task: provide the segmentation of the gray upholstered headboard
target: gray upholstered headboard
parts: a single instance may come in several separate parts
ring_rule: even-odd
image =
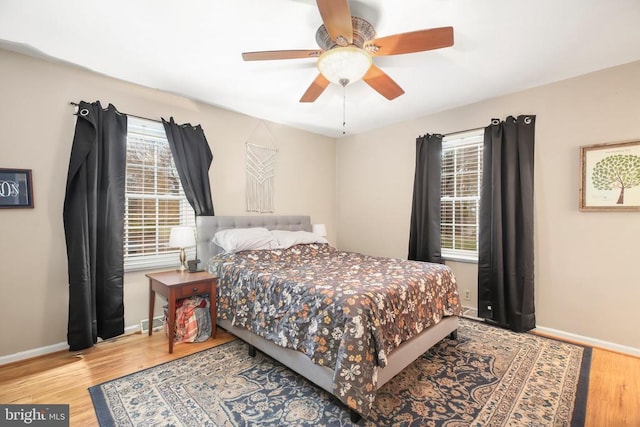
[[[206,268],[209,260],[212,256],[220,252],[220,248],[212,244],[211,240],[216,232],[224,229],[239,228],[262,227],[272,230],[276,229],[281,230],[300,231],[298,230],[312,231],[312,226],[310,220],[310,216],[287,216],[265,215],[254,215],[252,216],[200,216],[196,217],[196,221],[197,235],[196,240],[197,256],[201,261],[203,267]]]

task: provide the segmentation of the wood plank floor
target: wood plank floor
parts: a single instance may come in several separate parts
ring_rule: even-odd
[[[230,341],[233,336],[218,328],[218,337],[202,343],[176,344],[172,355],[168,355],[168,342],[163,333],[159,332],[151,336],[136,334],[127,335],[103,342],[83,352],[70,352],[64,351],[28,360],[0,366],[0,403],[35,404],[70,404],[70,426],[92,426],[98,424],[87,387],[91,386]],[[593,352],[587,408],[587,427],[611,426],[615,427],[640,426],[640,358],[633,357],[595,348]]]

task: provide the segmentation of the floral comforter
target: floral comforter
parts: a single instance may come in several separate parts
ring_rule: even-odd
[[[377,257],[340,251],[326,244],[307,244],[280,250],[249,251],[219,255],[210,260],[209,271],[218,275],[218,317],[231,321],[234,326],[247,329],[282,346],[303,352],[317,364],[333,368],[333,393],[350,407],[363,415],[367,414],[376,395],[376,366],[385,367],[388,355],[400,344],[440,321],[443,316],[460,315],[462,311],[456,281],[450,269],[444,265]]]

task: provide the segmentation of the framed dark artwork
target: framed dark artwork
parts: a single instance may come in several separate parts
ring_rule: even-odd
[[[640,141],[623,142],[593,145],[580,147],[581,159],[581,179],[579,207],[581,211],[640,211]]]
[[[14,169],[0,168],[0,208],[33,208],[32,171],[29,169]]]

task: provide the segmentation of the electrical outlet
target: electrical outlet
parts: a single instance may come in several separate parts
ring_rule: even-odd
[[[470,290],[465,290],[464,293],[464,300],[466,301],[470,301],[470,299],[471,295]]]

